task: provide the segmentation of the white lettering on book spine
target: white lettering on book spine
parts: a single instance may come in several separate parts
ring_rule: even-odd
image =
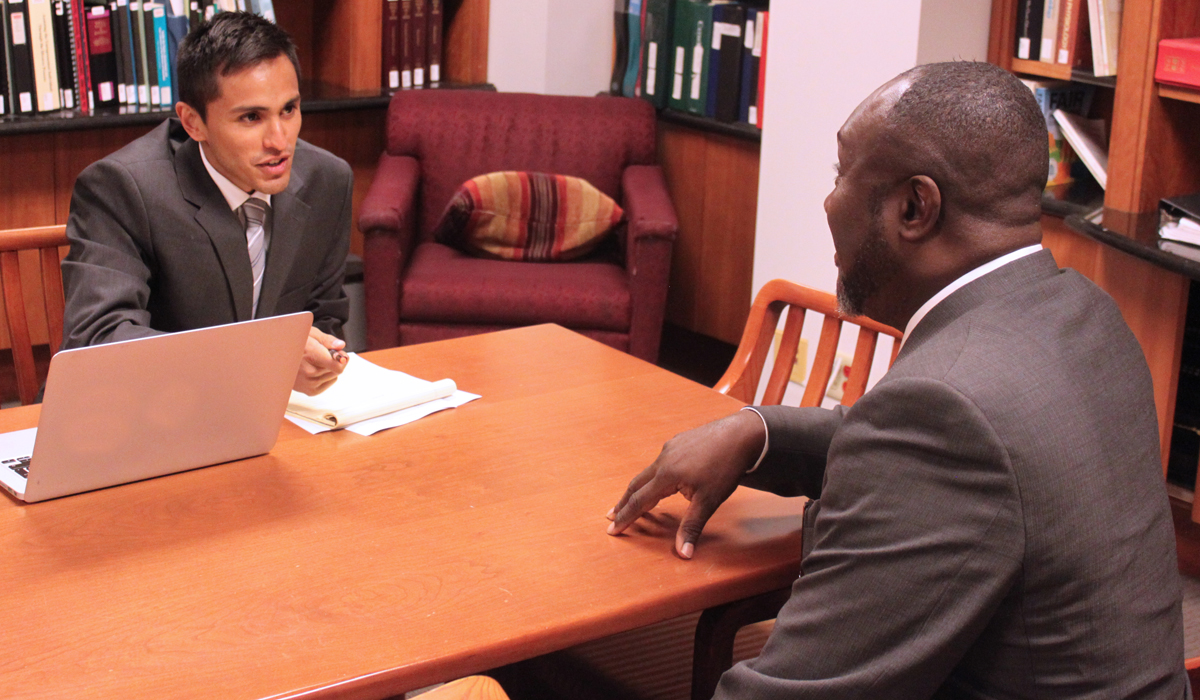
[[[11,25],[10,29],[12,38],[13,45],[25,45],[27,40],[26,38],[25,27],[24,13],[12,13],[11,18]]]
[[[747,20],[746,25],[746,31],[745,35],[744,48],[753,51],[756,39],[755,24],[754,20]]]
[[[111,81],[100,83],[99,89],[100,93],[100,101],[105,102],[113,99],[114,85]]]
[[[755,57],[761,58],[762,54],[763,41],[763,37],[765,22],[760,21],[756,24],[755,29],[754,44],[752,54]]]
[[[440,64],[435,63],[430,65],[429,69],[430,79],[430,83],[436,83],[440,82]]]
[[[647,59],[648,69],[646,81],[646,94],[652,96],[656,94],[656,82],[657,60],[658,46],[657,42],[651,41],[648,45],[648,54]]]
[[[395,70],[390,70],[388,74],[388,78],[389,88],[395,89],[400,87],[400,78],[399,71]]]
[[[1028,37],[1023,37],[1019,39],[1018,46],[1018,58],[1028,60],[1030,56],[1031,42]]]
[[[33,111],[32,93],[28,92],[23,92],[19,94],[20,107],[22,112],[29,112]]]
[[[723,22],[713,22],[712,45],[712,50],[720,50],[721,40],[723,36],[729,36],[739,38],[742,36],[742,28],[740,25]]]

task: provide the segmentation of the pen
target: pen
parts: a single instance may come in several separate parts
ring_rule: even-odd
[[[341,350],[333,348],[328,348],[329,354],[333,360],[340,363],[348,361],[348,355]]]

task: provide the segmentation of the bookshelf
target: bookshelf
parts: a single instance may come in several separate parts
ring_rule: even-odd
[[[354,171],[354,222],[350,250],[362,253],[362,235],[357,229],[357,210],[374,175],[376,164],[383,149],[388,96],[381,91],[381,23],[384,0],[289,0],[275,3],[277,20],[297,42],[303,75],[304,121],[300,137],[346,159]],[[84,168],[148,132],[174,112],[148,111],[139,113],[110,113],[84,117],[64,113],[0,120],[0,229],[66,223],[74,180]],[[444,5],[443,86],[474,86],[487,82],[488,0],[450,0]],[[45,318],[34,314],[30,321],[35,343],[46,343]],[[0,337],[0,351],[8,346]]]
[[[1157,85],[1153,79],[1159,39],[1200,36],[1200,5],[1192,0],[1124,0],[1117,77],[1109,91],[1112,99],[1100,100],[1099,115],[1109,120],[1110,132],[1108,187],[1104,196],[1104,226],[1117,235],[1144,243],[1154,239],[1159,198],[1200,191],[1200,103],[1200,92]],[[1061,265],[1076,268],[1106,290],[1116,300],[1145,353],[1154,384],[1164,467],[1169,453],[1190,277],[1122,252],[1118,247],[1083,235],[1067,227],[1062,220],[1048,216],[1043,219],[1045,242]],[[994,0],[989,47],[989,61],[1022,75],[1047,76],[1047,64],[1034,65],[1013,58],[1017,0]],[[1191,517],[1200,522],[1200,499]]]

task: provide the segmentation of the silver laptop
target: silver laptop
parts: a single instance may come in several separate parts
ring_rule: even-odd
[[[264,454],[274,446],[312,322],[311,312],[294,314],[58,352],[51,361],[38,428],[0,434],[0,486],[20,500],[34,502]]]

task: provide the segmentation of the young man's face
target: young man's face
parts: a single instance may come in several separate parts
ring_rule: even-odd
[[[206,119],[201,120],[196,112],[181,104],[180,116],[190,136],[203,144],[204,152],[211,165],[243,191],[275,195],[285,190],[289,182],[293,156],[301,125],[300,98],[296,72],[288,58],[283,54],[226,76],[218,76],[218,97],[207,105]]]

